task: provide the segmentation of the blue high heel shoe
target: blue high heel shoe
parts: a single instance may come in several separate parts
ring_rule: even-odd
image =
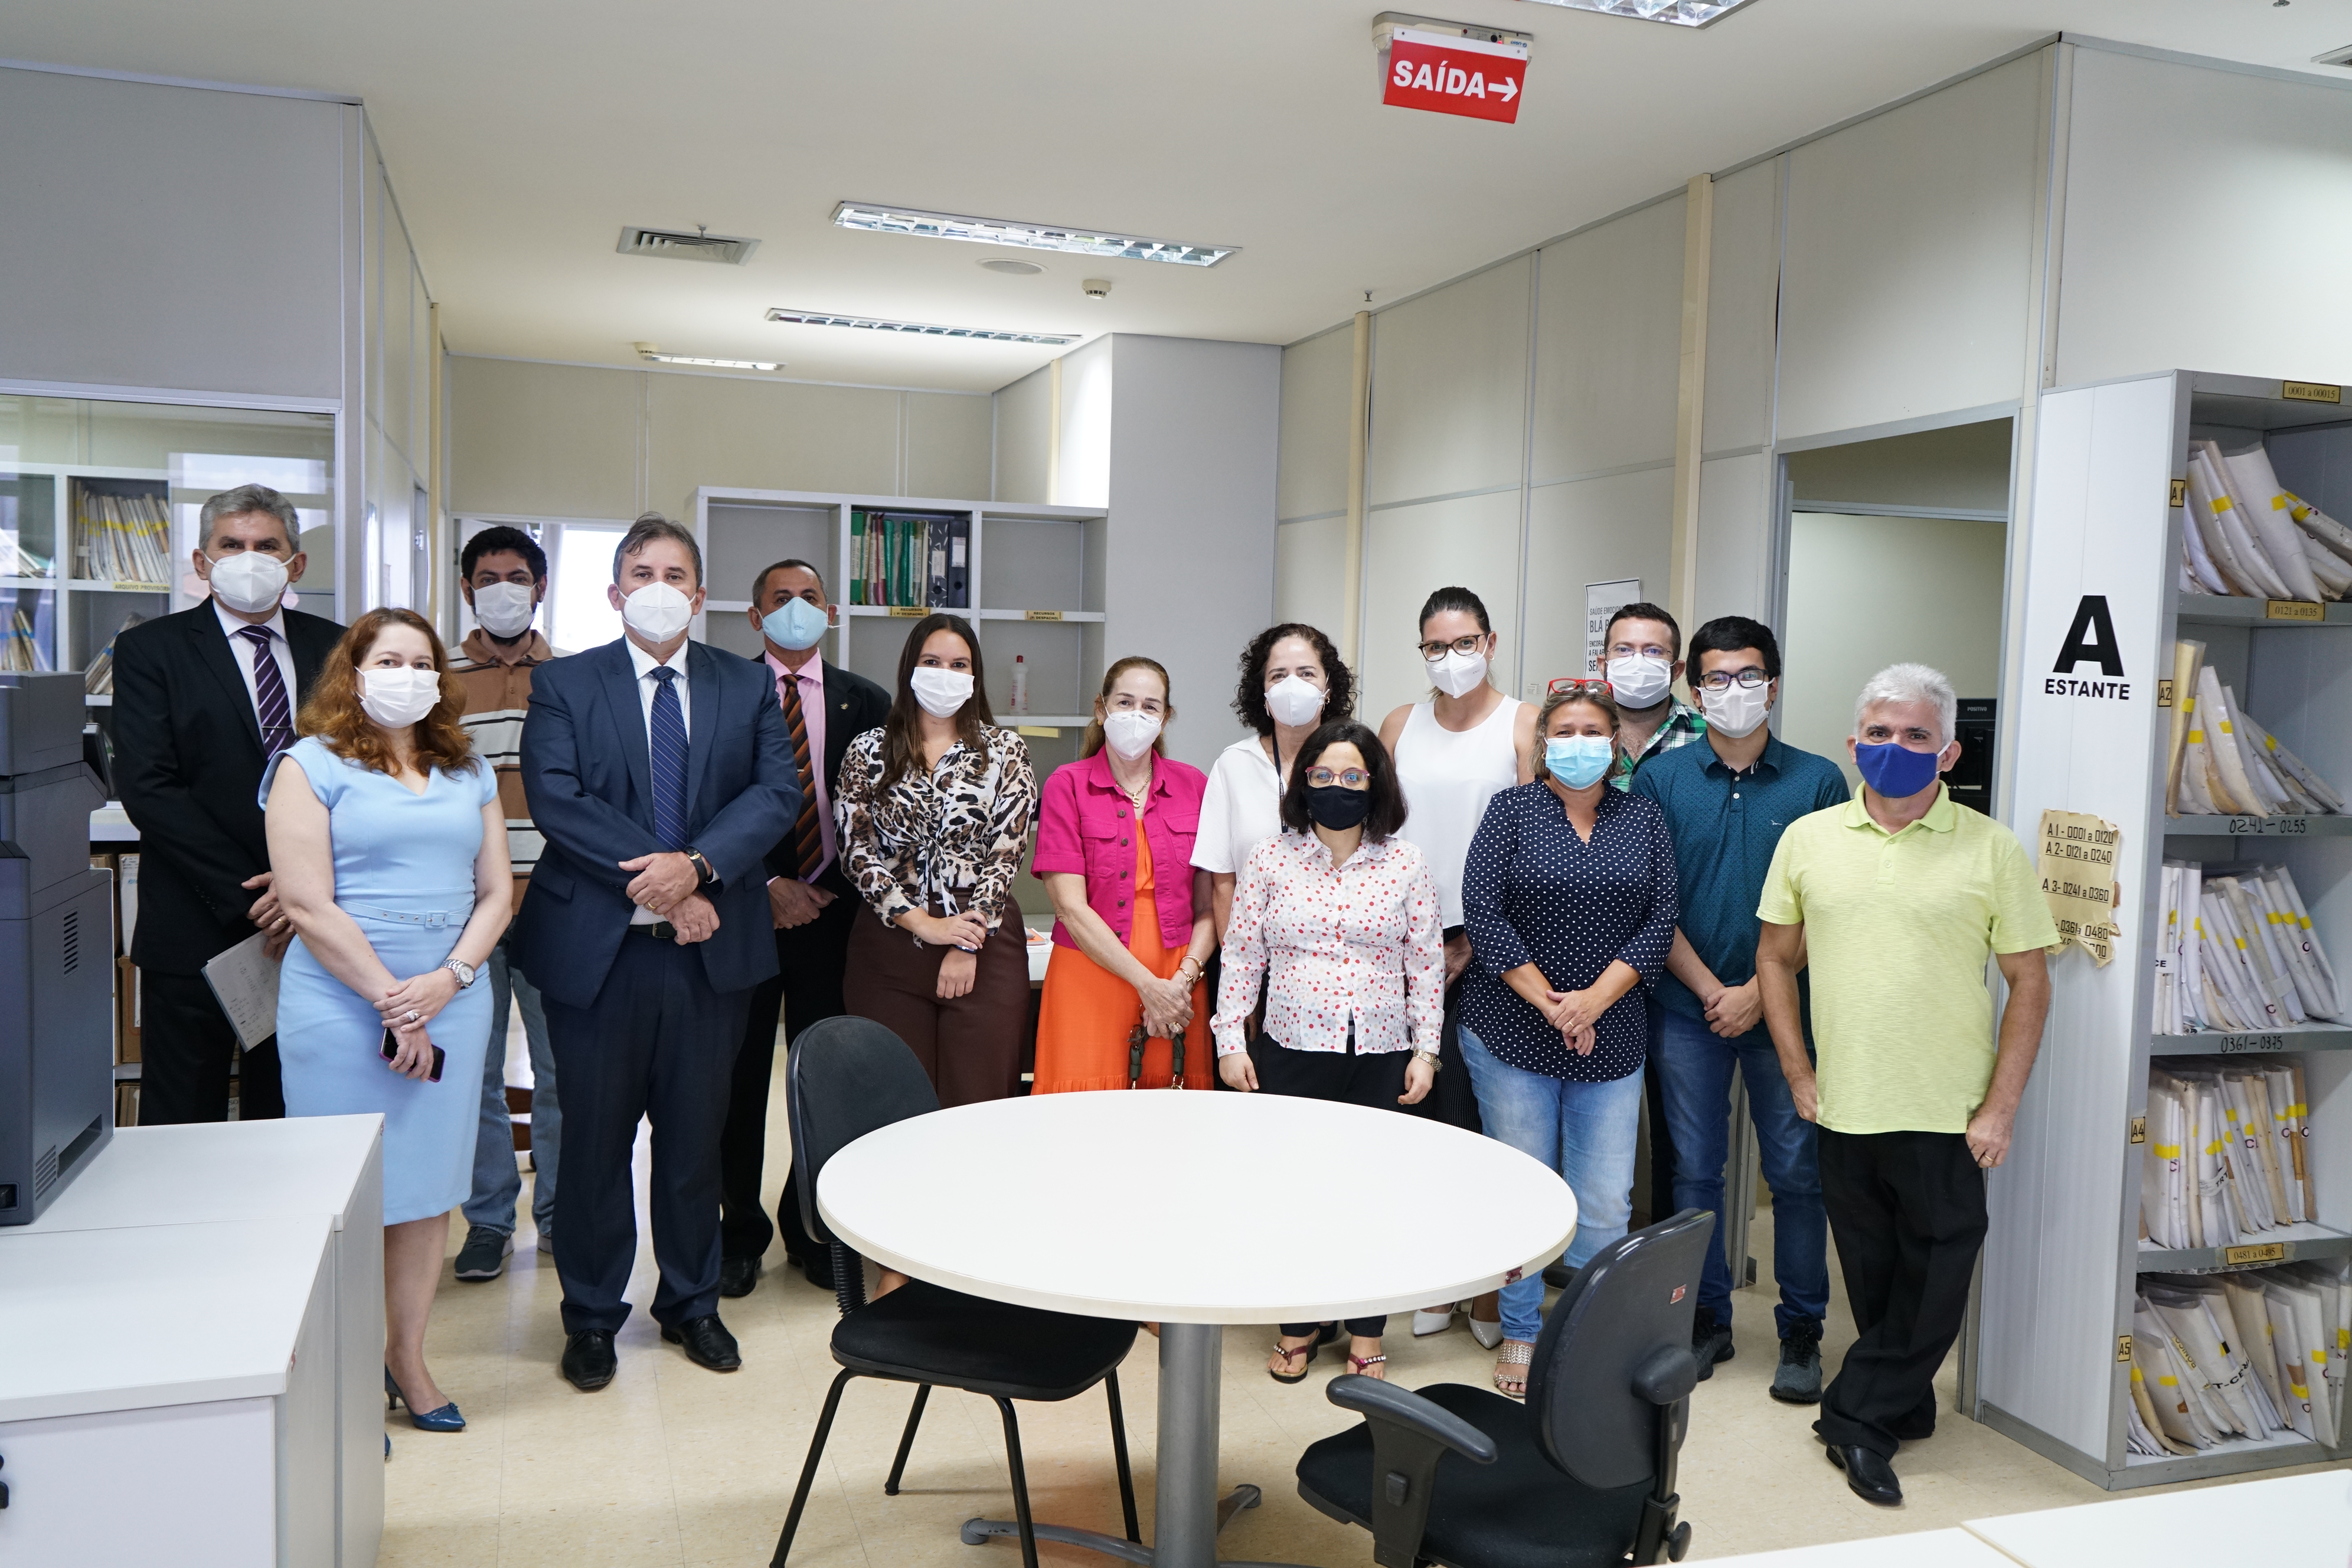
[[[463,1431],[467,1424],[453,1401],[431,1412],[419,1412],[409,1406],[410,1418],[413,1426],[425,1431],[449,1433]],[[384,1373],[388,1409],[399,1408],[406,1401],[388,1367]]]

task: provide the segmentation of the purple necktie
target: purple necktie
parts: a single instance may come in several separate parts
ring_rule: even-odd
[[[248,626],[239,629],[239,635],[250,642],[257,710],[267,760],[273,759],[293,742],[289,699],[271,647],[273,635],[268,627]]]

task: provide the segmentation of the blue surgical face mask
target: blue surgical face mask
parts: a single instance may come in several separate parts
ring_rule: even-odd
[[[801,651],[814,646],[827,629],[827,613],[803,598],[795,595],[761,618],[762,635],[780,647],[793,651]]]
[[[1915,752],[1897,743],[1867,744],[1857,742],[1854,750],[1857,768],[1871,789],[1886,799],[1902,799],[1917,795],[1933,784],[1938,773],[1940,752]]]
[[[1609,736],[1556,736],[1546,739],[1545,761],[1548,772],[1567,787],[1580,789],[1591,785],[1604,776],[1614,760],[1614,742]]]

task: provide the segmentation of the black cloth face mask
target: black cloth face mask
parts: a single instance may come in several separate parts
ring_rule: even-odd
[[[1316,825],[1333,831],[1343,831],[1358,826],[1366,819],[1370,805],[1370,790],[1352,790],[1338,784],[1309,786],[1306,792],[1309,815]]]

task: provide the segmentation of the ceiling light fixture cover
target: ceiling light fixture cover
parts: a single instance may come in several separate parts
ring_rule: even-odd
[[[1099,232],[891,207],[844,200],[835,209],[833,223],[845,228],[1192,266],[1212,267],[1235,252],[1238,247],[1196,245]]]
[[[761,243],[757,238],[656,229],[635,225],[623,227],[616,248],[620,254],[742,266]]]
[[[782,363],[681,355],[659,352],[650,344],[636,344],[635,349],[644,362],[707,367],[772,372],[783,368]]]
[[[1605,15],[1626,16],[1691,27],[1706,27],[1725,16],[1749,4],[1751,0],[1531,0],[1531,2]]]
[[[962,339],[975,341],[1064,346],[1078,341],[1077,335],[956,327],[859,317],[826,312],[772,308],[766,314],[767,321],[782,323],[852,328],[919,336]]]

